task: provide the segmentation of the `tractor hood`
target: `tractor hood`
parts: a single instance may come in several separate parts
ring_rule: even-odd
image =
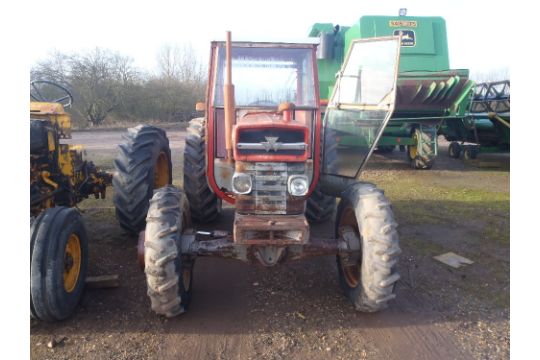
[[[240,161],[276,161],[297,162],[306,161],[310,153],[309,129],[305,124],[298,123],[293,120],[286,120],[287,117],[282,114],[271,112],[264,112],[250,111],[238,117],[236,124],[233,129],[234,159]]]

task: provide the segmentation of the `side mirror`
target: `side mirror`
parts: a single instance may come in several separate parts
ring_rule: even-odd
[[[206,109],[206,104],[203,102],[197,102],[196,105],[195,110],[198,111],[205,111]]]

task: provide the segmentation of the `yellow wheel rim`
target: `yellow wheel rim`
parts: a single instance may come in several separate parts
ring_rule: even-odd
[[[154,188],[161,188],[169,183],[170,173],[170,169],[168,159],[165,152],[161,151],[156,162],[156,165],[154,169]]]
[[[344,278],[348,286],[352,288],[356,288],[360,282],[361,274],[360,268],[362,264],[358,263],[357,265],[346,266],[342,263],[340,263]],[[349,226],[353,228],[359,238],[360,236],[358,229],[358,225],[354,209],[351,207],[346,207],[343,211],[340,218],[339,227]]]
[[[71,234],[69,238],[65,248],[64,261],[64,272],[63,277],[65,290],[69,293],[73,291],[77,284],[79,277],[82,259],[82,253],[81,248],[80,241],[79,237],[75,234]]]
[[[409,145],[409,155],[411,159],[415,159],[416,158],[418,153],[417,149],[418,141],[417,136],[415,133],[413,136],[413,139],[415,143],[415,145]]]

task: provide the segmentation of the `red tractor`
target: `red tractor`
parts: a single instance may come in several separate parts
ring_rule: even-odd
[[[226,42],[212,42],[206,103],[197,105],[205,110],[205,117],[190,121],[184,152],[184,190],[172,186],[170,153],[166,133],[149,125],[131,129],[115,165],[114,185],[117,216],[122,226],[133,233],[139,232],[139,260],[144,269],[152,308],[156,313],[171,317],[184,312],[190,303],[193,265],[197,256],[218,256],[270,266],[311,256],[336,254],[340,281],[346,295],[360,311],[373,312],[384,308],[394,296],[395,283],[399,278],[396,267],[400,251],[394,218],[389,201],[375,185],[360,181],[360,171],[373,151],[393,111],[399,55],[399,37],[390,37],[359,40],[354,43],[339,74],[333,94],[322,120],[317,75],[317,45],[313,43],[231,42],[229,32]],[[211,222],[220,215],[222,200],[235,206],[233,234],[223,231],[195,232],[190,224]],[[310,232],[309,220],[318,222],[330,218],[336,205],[336,197],[340,198],[336,215],[335,236],[329,239],[319,238]],[[360,148],[340,146],[340,138],[355,136],[365,145]]]

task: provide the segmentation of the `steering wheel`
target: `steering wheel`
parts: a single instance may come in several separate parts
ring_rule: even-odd
[[[30,97],[34,100],[40,102],[45,102],[60,103],[65,109],[71,106],[73,102],[73,96],[71,92],[66,88],[56,83],[51,81],[41,80],[35,80],[30,83]]]
[[[272,106],[277,107],[278,105],[278,104],[272,101],[266,100],[259,100],[252,102],[247,105],[250,106]]]

